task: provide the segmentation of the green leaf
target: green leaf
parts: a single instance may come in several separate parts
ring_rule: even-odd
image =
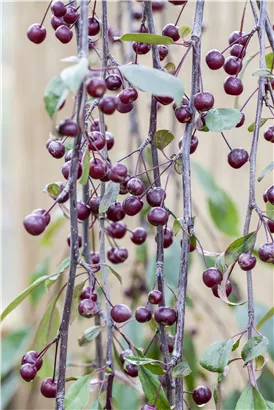
[[[187,37],[191,32],[192,31],[190,27],[186,26],[182,26],[184,27],[180,27],[179,30],[180,37],[183,38]]]
[[[192,163],[192,171],[195,177],[201,185],[207,196],[207,200],[210,214],[217,228],[228,236],[239,236],[239,216],[237,208],[235,204],[231,198],[216,184],[212,175],[200,164],[196,163]]]
[[[139,366],[138,371],[139,376],[143,391],[149,403],[153,404],[157,393],[159,389],[160,388],[160,393],[159,394],[157,401],[155,405],[159,410],[170,410],[170,406],[163,389],[164,388],[160,387],[160,383],[157,377],[150,372],[145,366]]]
[[[39,279],[39,278],[49,274],[49,259],[47,256],[43,261],[36,266],[34,272],[32,272],[30,276],[29,285],[31,285],[35,280]],[[45,291],[44,287],[38,287],[30,293],[30,301],[33,307],[45,293]]]
[[[45,186],[44,191],[48,193],[50,197],[52,197],[54,199],[58,198],[57,197],[61,192],[60,186],[54,183],[50,183]]]
[[[266,404],[267,409],[272,410],[274,410],[274,403],[266,400],[265,402]]]
[[[166,372],[159,363],[154,363],[152,364],[146,364],[145,367],[152,373],[156,375],[162,375],[166,374]]]
[[[274,205],[269,202],[267,202],[266,205],[266,214],[269,218],[274,219]]]
[[[266,69],[259,69],[257,70],[251,75],[256,76],[263,77],[272,79],[273,77],[274,79],[274,77],[271,71]]]
[[[168,130],[158,130],[155,134],[153,140],[155,147],[159,149],[160,150],[164,150],[164,148],[170,144],[174,138],[174,135]]]
[[[50,303],[47,308],[37,328],[33,343],[37,351],[41,350],[51,341],[55,338],[57,331],[59,327],[60,320],[60,316],[58,311],[56,307],[56,303],[58,299],[59,295],[57,295]]]
[[[81,84],[88,73],[89,72],[88,67],[89,63],[87,59],[83,57],[82,57],[77,64],[74,64],[66,68],[61,72],[60,76],[65,85],[72,93],[76,93],[78,90]]]
[[[47,85],[44,94],[44,101],[46,110],[51,118],[53,117],[53,116],[58,110],[66,99],[69,93],[69,91],[61,77],[58,75],[53,78]]]
[[[219,109],[213,109],[209,110],[206,116],[206,125],[210,131],[219,132],[223,131],[224,130],[228,130],[233,128],[240,122],[242,115],[240,111],[235,109],[226,108],[223,108]]]
[[[159,363],[159,360],[157,360],[145,357],[130,356],[126,356],[124,359],[128,362],[132,364],[134,364],[138,366],[143,366],[147,364],[150,364]]]
[[[234,265],[233,264],[229,266],[225,272],[224,272],[222,281],[221,282],[218,286],[218,294],[221,300],[222,300],[226,303],[231,306],[237,306],[242,305],[246,303],[246,301],[240,302],[235,303],[230,301],[227,296],[226,292],[226,288],[228,280],[232,271]]]
[[[200,361],[201,366],[208,370],[212,372],[223,373],[224,370],[229,360],[233,345],[233,341],[230,339],[227,341],[219,341],[212,344],[207,348],[201,356]]]
[[[117,200],[119,193],[120,189],[120,185],[121,184],[110,181],[106,183],[106,188],[105,192],[101,201],[100,200],[99,212],[102,213],[106,212],[110,206],[111,205]]]
[[[89,343],[95,339],[100,333],[101,331],[101,327],[99,326],[94,326],[89,328],[84,331],[82,336],[78,339],[78,342],[79,346],[83,346]]]
[[[266,404],[263,398],[258,390],[250,384],[248,384],[248,385],[241,395],[237,403],[235,410],[267,410]]]
[[[247,363],[251,360],[265,352],[267,348],[268,343],[268,339],[266,337],[262,336],[256,336],[248,340],[248,341],[243,347],[241,354],[242,357],[245,363]]]
[[[261,118],[260,121],[260,127],[261,127],[267,122],[269,118]],[[254,122],[248,127],[248,131],[250,132],[253,132],[255,127],[255,122]]]
[[[241,338],[240,336],[234,344],[233,343],[232,351],[238,350],[237,349],[239,346],[241,339]]]
[[[171,62],[167,63],[164,67],[164,70],[170,74],[175,74],[176,68],[175,64]]]
[[[88,147],[86,147],[85,152],[82,159],[82,175],[79,182],[80,182],[80,184],[84,185],[87,183],[89,175],[90,165],[90,153]]]
[[[191,373],[191,370],[187,361],[184,360],[184,361],[180,363],[172,370],[172,374],[174,378],[179,378],[187,376]]]
[[[271,172],[273,171],[274,167],[274,161],[271,163],[266,167],[265,167],[258,178],[258,182],[261,182],[263,178]]]
[[[26,289],[17,296],[4,310],[1,315],[1,321],[3,321],[6,316],[11,312],[38,286],[47,280],[50,276],[51,275],[47,275],[39,278],[35,281]]]
[[[259,321],[257,324],[256,329],[259,330],[260,330],[263,325],[271,318],[274,316],[274,307],[272,307]]]
[[[173,223],[173,227],[172,229],[175,236],[177,235],[180,230],[182,230],[183,222],[183,218],[177,218],[179,219],[175,219]]]
[[[165,44],[173,44],[173,40],[170,37],[156,34],[140,33],[126,33],[119,38],[121,41],[138,42],[150,44],[160,45]]]
[[[45,282],[45,287],[48,288],[55,282],[59,279],[61,273],[68,269],[70,265],[70,257],[67,257],[59,264],[56,270],[56,273],[50,276]]]
[[[119,281],[122,286],[122,278],[111,266],[107,265],[107,266],[111,272]]]
[[[145,92],[149,92],[155,96],[167,96],[173,98],[178,105],[180,104],[184,95],[184,88],[182,83],[175,77],[163,71],[139,65],[131,64],[133,65],[125,65],[119,66],[119,69],[126,79],[132,84],[136,87]]]
[[[96,399],[92,404],[90,408],[88,409],[91,410],[103,410],[103,408],[98,399]]]
[[[73,298],[72,302],[70,318],[70,324],[72,324],[76,318],[77,316],[79,301],[80,296],[83,288],[85,284],[86,280],[83,280],[83,281],[75,285],[73,294]]]
[[[90,382],[91,376],[89,375],[85,375],[81,377],[74,383],[73,383],[66,394],[64,402],[64,406],[65,410],[83,410],[86,406],[89,400],[90,396]]]
[[[256,232],[254,231],[243,237],[239,238],[230,244],[228,248],[226,250],[224,256],[224,260],[226,265],[228,266],[230,265],[237,260],[242,253],[246,253],[250,251],[253,247],[255,243],[256,239]]]
[[[274,57],[274,53],[272,52],[270,53],[269,53],[265,56],[266,64],[267,68],[270,70],[272,70]]]

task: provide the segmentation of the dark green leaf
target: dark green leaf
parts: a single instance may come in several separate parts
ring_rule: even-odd
[[[274,53],[272,52],[270,53],[269,53],[265,56],[266,64],[267,68],[270,70],[272,70],[273,66],[274,57]]]
[[[44,99],[45,107],[50,117],[52,118],[53,116],[58,110],[66,99],[69,93],[69,91],[61,77],[59,75],[55,77],[47,84],[44,95]]]
[[[164,375],[166,372],[159,363],[155,363],[151,364],[146,364],[145,367],[152,373],[156,375]]]
[[[241,339],[241,338],[240,336],[234,344],[233,343],[232,351],[235,351],[239,346]]]
[[[183,226],[183,218],[177,218],[179,219],[175,219],[173,223],[173,228],[172,228],[174,235],[177,235],[180,230],[182,230]]]
[[[226,249],[224,257],[225,259],[225,264],[229,266],[230,265],[237,260],[242,253],[246,253],[250,251],[253,247],[255,243],[256,239],[256,233],[255,231],[243,237],[239,238],[230,244],[228,248]]]
[[[60,76],[65,85],[72,93],[76,93],[85,77],[88,73],[89,72],[88,67],[89,63],[87,59],[83,57],[79,60],[79,62],[70,66],[66,68],[61,72]]]
[[[83,281],[75,285],[73,294],[73,298],[72,302],[70,318],[70,324],[72,324],[77,316],[79,301],[80,296],[83,288],[85,284],[86,280]]]
[[[119,193],[120,189],[120,185],[121,184],[110,181],[106,183],[106,188],[105,192],[101,201],[100,200],[99,212],[102,213],[106,212],[110,206],[111,205],[117,200]]]
[[[86,375],[81,377],[74,383],[73,383],[66,394],[64,402],[64,406],[65,410],[83,410],[86,406],[89,400],[90,396],[90,380],[91,376],[90,375]]]
[[[127,80],[136,87],[143,91],[148,92],[156,96],[167,96],[173,98],[178,105],[180,104],[184,95],[184,88],[182,83],[175,77],[163,71],[139,65],[132,64],[132,65],[119,66],[119,69]]]
[[[260,127],[261,127],[266,123],[269,118],[261,118],[260,121]],[[248,131],[250,132],[253,132],[255,127],[255,122],[254,122],[248,127]]]
[[[182,158],[181,156],[177,159],[176,160],[174,164],[174,168],[176,172],[180,175],[182,174]]]
[[[164,388],[160,387],[160,383],[157,377],[150,372],[145,366],[139,366],[138,371],[139,376],[143,391],[149,403],[153,404],[157,393],[159,389],[160,388],[160,393],[159,394],[156,404],[155,404],[158,409],[163,410],[170,410],[170,406],[163,389]]]
[[[248,384],[248,385],[241,395],[237,403],[235,410],[267,410],[266,404],[263,398],[258,390],[250,384]]]
[[[174,42],[173,41],[170,37],[161,35],[144,33],[129,33],[122,35],[119,39],[122,41],[139,42],[143,43],[160,45],[165,44],[171,44]]]
[[[184,361],[180,363],[172,370],[172,374],[174,378],[179,378],[187,376],[191,373],[191,370],[187,361]]]
[[[89,343],[93,340],[99,335],[101,331],[101,327],[99,326],[94,326],[90,328],[89,328],[84,331],[82,336],[78,339],[79,346],[83,346]]]
[[[230,339],[227,341],[222,341],[216,342],[210,345],[201,356],[200,361],[201,366],[208,370],[212,372],[222,373],[227,365],[233,345],[233,341]]]
[[[86,147],[86,149],[82,159],[82,175],[80,180],[80,184],[84,185],[87,183],[89,175],[90,165],[90,153],[88,147]]]
[[[272,79],[273,77],[274,79],[274,77],[271,71],[266,69],[259,69],[257,70],[251,75],[256,76],[263,77]]]
[[[271,318],[274,316],[274,307],[272,307],[259,321],[257,324],[256,329],[259,330],[260,330],[260,329],[265,323],[266,322]]]
[[[59,186],[60,185],[58,185],[54,183],[49,183],[51,184],[46,185],[44,189],[44,191],[48,193],[53,199],[57,199],[55,198],[60,194],[61,190]]]
[[[266,167],[264,169],[261,173],[259,177],[258,178],[258,182],[262,181],[263,178],[271,172],[273,171],[274,167],[274,161],[271,163]]]
[[[107,265],[112,274],[118,279],[121,285],[122,285],[122,278],[111,266]]]
[[[217,405],[219,401],[218,387],[216,386],[215,385],[213,392],[213,396],[215,405],[217,406]]]
[[[224,130],[228,130],[233,128],[240,122],[242,115],[240,111],[235,109],[226,108],[223,108],[219,109],[213,109],[209,110],[206,116],[206,125],[210,131],[219,132],[223,131]]]
[[[29,343],[31,335],[31,327],[23,327],[25,328],[20,328],[13,330],[2,336],[1,354],[2,361],[1,359],[1,378],[3,378],[10,372],[13,367],[17,365],[24,353],[25,353]]]
[[[262,354],[266,351],[268,343],[268,339],[266,337],[262,336],[256,336],[248,340],[248,341],[243,347],[241,354],[242,357],[245,363],[248,363],[249,361]]]
[[[166,130],[158,130],[155,134],[153,140],[155,147],[161,150],[165,150],[163,149],[170,144],[174,138],[174,136],[170,131]]]
[[[191,28],[187,26],[182,26],[184,27],[180,27],[179,30],[180,37],[183,38],[187,37],[191,32]]]

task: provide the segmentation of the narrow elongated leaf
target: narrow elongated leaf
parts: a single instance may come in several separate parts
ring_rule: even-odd
[[[179,231],[180,232],[183,228],[183,218],[177,218],[179,219],[175,219],[173,224],[173,228],[172,228],[174,235],[177,235]]]
[[[103,408],[98,399],[96,399],[92,404],[90,408],[88,409],[91,410],[103,410]]]
[[[155,363],[151,364],[146,364],[145,366],[149,371],[155,375],[164,375],[166,372],[159,363]]]
[[[83,288],[85,284],[86,280],[83,281],[75,285],[73,294],[73,298],[72,302],[70,318],[70,324],[72,324],[77,316],[79,301],[80,296]]]
[[[131,64],[133,65],[128,65],[120,66],[119,69],[127,80],[136,87],[143,91],[148,92],[156,96],[167,96],[173,98],[178,105],[181,103],[184,93],[184,87],[182,83],[175,77],[163,71],[139,65]]]
[[[274,78],[274,77],[271,71],[269,70],[263,69],[259,69],[257,70],[251,75],[256,76],[270,78],[270,79]]]
[[[69,89],[66,86],[66,85],[62,79],[59,75],[53,78],[47,85],[44,94],[44,102],[46,110],[51,118],[53,117],[53,116],[58,110],[66,99],[69,93]]]
[[[258,390],[250,384],[248,384],[248,385],[241,395],[237,403],[235,410],[267,410],[266,404],[265,401]]]
[[[222,108],[218,109],[213,109],[209,110],[206,116],[206,125],[210,131],[219,132],[223,131],[224,130],[228,130],[233,128],[240,122],[242,115],[240,111],[235,109],[225,108]]]
[[[224,370],[229,360],[233,345],[233,341],[230,339],[227,341],[219,341],[212,344],[207,348],[201,356],[200,361],[201,366],[208,370],[212,372],[223,373]]]
[[[258,182],[262,181],[263,178],[271,172],[273,171],[274,167],[274,161],[271,163],[266,167],[264,169],[261,173],[259,177],[258,178]]]
[[[261,118],[260,121],[260,127],[261,127],[267,122],[269,118]],[[248,127],[248,131],[250,132],[253,132],[255,127],[255,122],[254,122]]]
[[[159,363],[159,360],[157,360],[145,357],[127,356],[126,355],[125,360],[128,362],[139,366],[143,366],[147,364],[150,364]]]
[[[254,231],[247,235],[240,238],[239,238],[229,245],[230,246],[226,249],[224,257],[226,265],[230,265],[237,260],[242,253],[246,253],[250,251],[253,247],[255,243],[256,239],[256,232]]]
[[[270,319],[274,316],[274,307],[272,307],[259,321],[257,324],[256,329],[259,330],[260,330],[263,325]]]
[[[65,85],[72,93],[76,93],[85,77],[88,73],[89,72],[88,67],[88,61],[86,58],[82,57],[79,61],[79,62],[70,66],[66,68],[61,72],[60,76]]]
[[[45,285],[46,288],[49,288],[55,281],[59,279],[61,273],[69,268],[70,262],[70,257],[67,257],[59,264],[56,270],[56,273],[52,275],[46,280]]]
[[[118,279],[121,285],[122,285],[122,278],[120,274],[117,274],[119,273],[115,271],[111,266],[107,265],[112,274]]]
[[[66,394],[64,402],[64,406],[65,410],[83,410],[86,406],[89,400],[90,394],[90,380],[91,376],[90,375],[86,375],[81,377],[74,383],[73,383]]]
[[[153,140],[155,147],[161,150],[162,150],[171,143],[174,138],[174,136],[170,131],[166,130],[158,130],[155,134]]]
[[[117,199],[119,194],[120,186],[120,185],[121,184],[110,181],[106,183],[106,190],[101,201],[100,200],[99,212],[102,213],[106,212],[112,203],[113,204]]]
[[[170,410],[170,406],[163,389],[164,388],[160,387],[160,383],[157,377],[150,372],[145,366],[139,366],[138,371],[139,376],[143,391],[146,396],[149,403],[153,404],[157,393],[159,389],[160,388],[160,393],[159,394],[156,404],[155,404],[158,409],[165,410]]]
[[[272,70],[274,62],[274,53],[272,52],[270,53],[269,53],[265,56],[266,64],[267,68],[270,70]]]
[[[83,156],[82,161],[82,174],[81,178],[79,182],[83,185],[87,183],[89,175],[90,165],[90,153],[88,147],[87,147]]]
[[[229,266],[225,272],[224,271],[223,278],[221,284],[218,285],[218,289],[217,289],[220,299],[224,301],[226,303],[231,306],[238,306],[242,305],[246,303],[246,301],[236,303],[229,301],[228,296],[227,298],[226,288],[228,280],[230,276],[231,272],[233,268],[233,264]]]
[[[266,350],[268,344],[268,340],[266,337],[262,336],[256,336],[248,340],[248,341],[243,347],[241,354],[242,357],[245,363],[247,363],[254,358],[264,353]]]
[[[182,26],[184,27],[180,27],[179,30],[180,37],[183,38],[187,37],[191,32],[191,28],[187,26]]]
[[[187,361],[182,361],[184,362],[180,363],[173,369],[172,374],[174,378],[179,378],[188,376],[191,372],[191,370]]]
[[[79,346],[83,346],[89,343],[93,340],[99,335],[101,331],[101,327],[99,326],[93,326],[93,327],[86,329],[83,334],[78,340]]]
[[[121,41],[138,42],[150,44],[162,45],[163,44],[171,44],[174,42],[173,41],[170,37],[156,34],[142,33],[126,33],[119,38]]]

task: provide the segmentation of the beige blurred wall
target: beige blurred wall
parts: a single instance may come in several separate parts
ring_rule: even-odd
[[[75,54],[75,39],[69,45],[62,45],[55,39],[48,16],[45,24],[48,29],[47,41],[38,46],[27,41],[26,32],[30,24],[40,21],[48,3],[42,2],[4,2],[2,6],[2,21],[3,69],[2,73],[3,99],[3,200],[2,223],[3,228],[2,301],[4,307],[27,285],[29,275],[41,258],[49,254],[54,255],[53,259],[57,264],[68,250],[65,241],[69,225],[59,234],[53,250],[39,248],[39,239],[27,235],[22,226],[22,221],[25,215],[35,208],[47,208],[52,202],[42,191],[47,183],[62,179],[60,170],[62,162],[50,157],[45,147],[51,127],[51,123],[44,109],[42,97],[46,83],[65,66],[59,59]],[[225,95],[222,86],[226,74],[221,70],[214,72],[205,67],[204,58],[207,51],[212,48],[225,49],[230,32],[239,28],[244,2],[206,2],[205,11],[205,28],[202,44],[202,65],[204,88],[215,95],[215,107],[233,107],[233,98]],[[246,183],[249,170],[247,165],[237,172],[229,167],[226,160],[227,149],[219,134],[207,133],[199,133],[199,148],[193,156],[193,160],[201,163],[213,173],[218,184],[234,197],[240,211],[242,225],[247,204],[248,188]],[[273,272],[260,264],[254,273],[254,283],[255,299],[270,306],[273,304]],[[116,146],[111,154],[118,160],[126,150],[128,143],[128,119],[119,113],[107,118],[108,127],[116,138]],[[205,249],[214,250],[206,231],[199,219],[199,215],[208,218],[204,194],[199,184],[193,180],[193,195],[195,203],[198,207],[197,233]],[[212,322],[209,315],[201,307],[198,313],[203,319],[199,335],[199,349],[203,349],[206,345],[221,337],[219,330]],[[249,149],[252,136],[245,127],[226,132],[231,145]],[[226,317],[225,323],[229,333],[233,334],[237,332],[234,318],[227,308],[219,301],[210,299],[210,304],[220,317]],[[273,160],[272,146],[261,137],[258,154],[258,173]],[[256,79],[250,75],[259,67],[256,58],[248,68],[245,79],[245,89],[240,99],[241,105],[256,87]],[[29,305],[25,304],[11,315],[11,319],[4,324],[4,328],[19,325],[30,317]],[[143,95],[139,107],[139,117],[141,133],[144,139],[147,133],[149,99]],[[205,292],[201,281],[201,265],[196,262],[189,284],[199,292]],[[168,22],[175,22],[177,9],[168,4],[163,16],[156,15],[157,31],[159,34],[163,17]],[[171,115],[172,107],[162,107],[158,128],[171,128],[173,123]],[[189,81],[192,61],[188,57],[179,77],[185,84],[186,92],[190,93]],[[180,21],[180,26],[187,25],[191,27],[195,2],[189,2]],[[270,174],[261,183],[256,185],[258,204],[263,207],[262,195],[265,189],[274,182]],[[229,378],[230,388],[244,386],[243,372],[239,373]],[[249,103],[246,119],[246,126],[254,121],[256,99]],[[181,216],[181,208],[175,201],[174,191],[168,197],[168,205],[176,209],[176,215]],[[213,227],[220,246],[223,250],[231,240],[225,237]],[[246,32],[253,27],[253,17],[248,6],[244,28]],[[116,2],[109,2],[110,23],[116,24]],[[180,47],[173,47],[171,60],[177,63],[181,55]],[[258,51],[256,35],[249,46],[248,56]],[[116,289],[113,302],[120,300],[121,294],[114,279],[111,283],[112,289]],[[70,114],[72,104],[67,104],[58,117],[60,119]],[[245,295],[245,279],[243,273],[236,271],[237,279],[241,284]],[[126,275],[131,266],[131,259],[120,269],[127,283]],[[183,126],[177,123],[175,136],[178,142],[183,133]],[[86,326],[83,322],[74,326],[74,334],[78,334]],[[150,64],[151,55],[139,58],[139,63]],[[119,47],[113,47],[113,53],[120,62]],[[273,17],[273,2],[268,2],[269,15]],[[42,401],[34,408],[47,408],[47,402]],[[187,319],[187,326],[191,327],[193,319],[190,314]],[[124,20],[124,31],[128,31],[126,18]],[[71,348],[76,348],[76,342],[72,341]],[[129,225],[134,228],[135,223],[130,220]],[[44,312],[34,312],[37,317]],[[14,408],[22,408],[18,402]]]

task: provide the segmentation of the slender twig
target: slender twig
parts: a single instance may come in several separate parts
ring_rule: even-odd
[[[267,36],[273,52],[274,52],[274,33],[273,29],[272,24],[268,16],[267,12],[265,12],[266,17],[265,22],[265,27]],[[261,5],[261,1],[257,0],[257,5],[260,10]],[[252,0],[252,4],[253,2],[253,0]],[[253,12],[254,14],[254,9]]]
[[[70,264],[68,280],[62,319],[59,330],[60,338],[60,349],[58,375],[57,385],[56,404],[57,410],[63,410],[64,406],[63,406],[65,394],[66,368],[69,323],[74,287],[76,270],[79,253],[78,248],[78,234],[77,211],[77,192],[76,187],[78,167],[80,147],[81,147],[82,134],[80,132],[79,135],[75,138],[73,148],[70,173],[70,179],[71,183],[69,192],[70,196],[70,239],[71,243],[70,250]],[[88,53],[88,1],[82,0],[80,8],[80,13],[79,28],[78,53],[79,57],[87,57]],[[81,86],[77,98],[77,119],[78,123],[81,115],[80,109],[82,101],[85,97],[83,93],[83,86]]]
[[[183,194],[183,211],[185,228],[183,232],[181,258],[178,285],[177,320],[177,326],[174,350],[172,359],[176,363],[181,362],[183,358],[183,350],[185,319],[186,295],[187,284],[190,237],[193,229],[191,195],[190,162],[190,146],[194,122],[194,115],[192,122],[186,125],[185,133],[181,149],[182,163],[183,173],[182,171]],[[196,5],[193,29],[191,38],[193,46],[192,81],[192,89],[190,99],[190,108],[195,112],[193,101],[193,96],[199,91],[200,77],[200,41],[202,30],[204,4],[204,0],[197,0]],[[175,386],[175,406],[176,410],[184,410],[183,385],[183,379],[176,379]]]
[[[153,139],[157,125],[157,103],[153,96],[151,100],[150,122],[148,135],[151,140],[151,147],[152,161],[154,169],[153,170],[155,182],[155,186],[160,187],[161,183],[159,176],[159,164],[157,148],[154,146]],[[156,241],[157,241],[156,262],[157,269],[156,274],[158,288],[163,294],[163,298],[160,305],[165,306],[164,287],[164,258],[163,235],[163,231],[162,227],[158,227]],[[147,19],[148,29],[150,33],[155,33],[155,30],[153,17],[151,1],[144,1],[144,13]],[[160,341],[162,345],[165,363],[169,363],[170,359],[168,349],[167,337],[165,327],[161,325],[160,328]],[[161,69],[158,47],[153,44],[152,49],[153,67],[157,69]],[[173,381],[170,373],[166,377],[167,385],[166,392],[169,402],[172,403],[172,387]]]

